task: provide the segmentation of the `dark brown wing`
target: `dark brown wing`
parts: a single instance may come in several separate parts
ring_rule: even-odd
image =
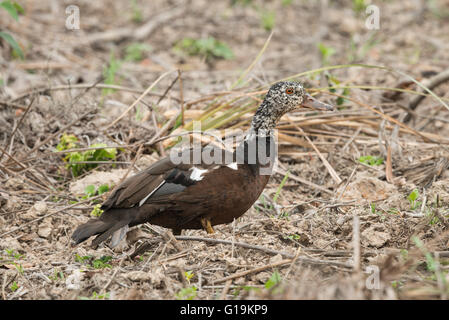
[[[182,191],[186,188],[198,182],[199,181],[192,178],[193,168],[207,170],[216,164],[186,164],[182,163],[174,165],[169,156],[158,161],[146,169],[128,178],[116,188],[102,205],[101,209],[106,211],[112,208],[130,208],[136,206],[141,206],[145,203],[148,203],[159,198],[167,199],[167,195],[178,193]],[[187,157],[193,161],[193,149],[182,151],[188,153]],[[228,151],[222,150],[223,160]]]

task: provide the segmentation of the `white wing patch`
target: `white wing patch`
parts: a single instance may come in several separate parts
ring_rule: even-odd
[[[190,176],[190,179],[195,181],[199,181],[203,179],[203,174],[209,171],[206,169],[201,169],[194,167],[193,166],[193,170]]]
[[[233,163],[229,164],[226,166],[234,170],[238,170],[238,167],[237,162],[235,162]]]
[[[149,197],[157,191],[157,190],[167,181],[163,180],[158,187],[157,187],[153,190],[143,199],[139,202],[139,207],[143,205]]]

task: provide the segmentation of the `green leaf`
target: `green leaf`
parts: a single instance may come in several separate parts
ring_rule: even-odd
[[[96,192],[95,191],[95,186],[93,185],[89,185],[85,187],[84,191],[87,196],[90,197],[94,196]]]
[[[24,55],[22,50],[19,45],[11,35],[7,33],[3,32],[0,31],[0,38],[3,38],[6,42],[10,44],[13,49],[13,51],[17,53],[18,56],[22,59],[24,59]]]
[[[281,278],[280,274],[276,271],[275,271],[270,278],[270,280],[269,278],[265,284],[265,288],[267,289],[270,289],[281,282],[282,279]]]
[[[98,195],[100,195],[104,193],[109,191],[109,186],[107,184],[103,184],[105,185],[100,185],[102,186],[98,187]]]
[[[13,18],[17,21],[18,21],[18,13],[17,6],[10,1],[8,0],[7,0],[0,3],[0,7],[3,7],[10,15]],[[20,5],[19,7],[21,8]],[[23,12],[23,9],[22,10]]]
[[[416,189],[415,189],[409,194],[408,199],[411,202],[417,201],[415,200],[417,199],[419,195],[419,191]]]

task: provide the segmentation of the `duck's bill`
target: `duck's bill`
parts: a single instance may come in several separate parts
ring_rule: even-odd
[[[307,94],[306,93],[305,99],[301,105],[302,107],[319,110],[331,111],[334,110],[334,106],[324,103],[312,97],[311,95]]]

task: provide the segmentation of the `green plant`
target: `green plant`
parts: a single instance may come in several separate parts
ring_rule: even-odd
[[[113,259],[112,258],[111,256],[102,256],[101,258],[93,260],[91,265],[92,265],[93,268],[97,269],[112,268],[112,266],[106,262],[108,262]]]
[[[384,159],[382,158],[369,155],[365,156],[361,156],[358,160],[359,162],[372,166],[376,166],[381,165],[384,163]]]
[[[138,4],[137,5],[137,0],[133,0],[131,1],[132,15],[132,21],[139,23],[143,21],[143,18],[142,11]]]
[[[228,45],[212,37],[199,39],[187,38],[183,39],[175,45],[175,51],[182,52],[192,56],[201,56],[210,61],[215,58],[220,59],[231,59],[235,56],[232,51],[228,46]]]
[[[414,210],[420,205],[420,202],[418,201],[417,200],[419,196],[419,191],[416,189],[414,189],[408,196],[407,198],[411,206],[411,209]]]
[[[266,289],[270,290],[271,289],[278,285],[282,280],[280,274],[276,271],[274,271],[270,278],[266,281],[265,285],[264,285]]]
[[[197,289],[195,286],[191,286],[191,287],[184,288],[182,289],[175,295],[177,300],[192,300],[196,298],[197,293]]]
[[[95,290],[90,297],[81,296],[77,298],[79,299],[82,300],[102,300],[109,299],[110,297],[110,293],[98,294]]]
[[[293,0],[282,0],[282,5],[284,6],[288,6],[292,4],[293,2]]]
[[[96,204],[92,210],[90,214],[91,216],[96,217],[100,217],[104,211],[104,210],[101,209],[101,204]]]
[[[366,9],[367,5],[365,1],[366,0],[353,0],[353,9],[355,13],[359,14]]]
[[[83,263],[92,259],[93,257],[89,255],[87,256],[80,256],[80,255],[76,253],[75,256],[75,261],[81,263]]]
[[[193,278],[194,274],[192,271],[187,271],[186,273],[185,271],[185,275],[184,273],[186,279],[189,284],[190,284],[190,280]]]
[[[273,28],[275,24],[276,14],[274,11],[262,10],[261,9],[260,14],[261,20],[263,28],[267,31],[271,31]]]
[[[320,43],[319,42],[318,47],[319,51],[321,55],[322,65],[324,66],[329,65],[330,59],[330,57],[336,53],[336,51],[334,48],[324,45],[326,44]]]
[[[329,84],[333,86],[331,88],[330,86],[329,91],[333,93],[337,93],[337,89],[334,86],[339,86],[341,83],[341,81],[339,80],[334,76],[328,73],[327,72],[327,76]],[[348,96],[350,92],[349,88],[343,88],[341,92],[338,93],[343,96]],[[342,105],[345,101],[346,100],[342,97],[338,97],[336,100],[337,105]]]
[[[94,257],[90,255],[85,256],[81,256],[77,254],[75,254],[75,261],[96,269],[112,268],[112,267],[108,262],[113,259],[112,258],[111,256],[102,256],[102,257],[98,259],[94,259]]]
[[[290,171],[288,170],[282,180],[279,186],[278,187],[276,192],[273,198],[273,203],[276,203],[281,191],[287,180],[289,175]]]
[[[13,282],[10,287],[10,289],[12,292],[16,291],[19,287],[16,281],[13,281]]]
[[[150,45],[142,43],[133,43],[129,45],[128,45],[125,50],[126,55],[124,60],[127,61],[141,61],[143,58],[143,54],[152,50],[152,48]]]
[[[2,8],[7,11],[12,18],[17,21],[19,17],[19,13],[22,14],[24,13],[24,9],[16,2],[11,2],[10,0],[6,0],[1,2],[0,3],[0,8]],[[4,39],[11,47],[13,50],[13,56],[17,56],[21,58],[22,59],[24,59],[24,55],[22,50],[21,48],[14,38],[8,33],[1,31],[0,32],[0,38]]]
[[[67,163],[66,167],[71,169],[72,173],[75,177],[98,166],[97,161],[116,160],[117,148],[106,148],[107,145],[103,143],[99,143],[89,146],[97,149],[87,150],[83,152],[71,152],[66,155],[64,159]],[[73,135],[68,135],[64,133],[61,138],[59,143],[56,148],[58,151],[62,151],[78,147],[78,139]]]
[[[116,75],[121,66],[121,62],[120,60],[115,58],[115,56],[113,52],[110,53],[110,58],[108,64],[104,67],[103,71],[104,83],[112,85],[117,84]],[[106,88],[102,89],[102,94],[105,95],[109,94],[115,91],[114,89],[109,88]]]
[[[104,193],[109,191],[109,187],[107,184],[103,184],[96,189],[97,188],[93,185],[89,185],[84,188],[85,196],[82,197],[82,199],[86,199],[94,196],[103,194]]]

